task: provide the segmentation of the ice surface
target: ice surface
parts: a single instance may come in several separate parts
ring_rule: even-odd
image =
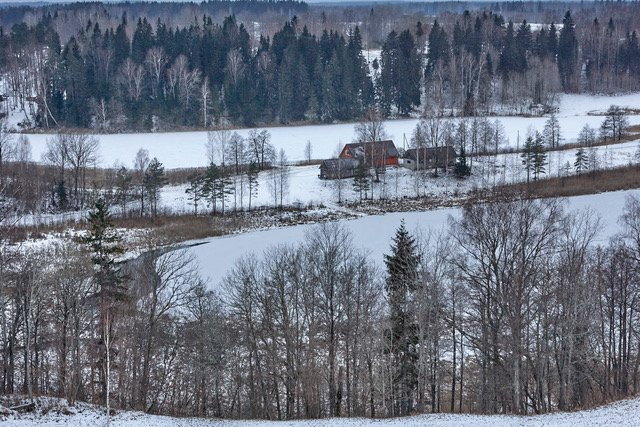
[[[177,132],[98,135],[101,145],[99,166],[113,166],[117,161],[131,168],[136,152],[141,148],[147,149],[152,157],[156,157],[168,168],[176,168],[206,166],[205,145],[207,138],[206,132]],[[351,141],[354,137],[354,123],[337,124],[277,127],[267,128],[273,137],[271,141],[277,150],[284,149],[290,161],[304,160],[304,148],[307,140],[311,141],[313,149],[313,158],[322,159],[335,156],[339,147]],[[564,142],[574,142],[585,123],[598,129],[603,120],[602,116],[588,115],[589,112],[602,112],[612,104],[635,108],[640,108],[640,93],[618,96],[562,95],[558,117]],[[499,120],[503,125],[511,147],[521,146],[528,129],[542,131],[548,117],[491,117],[490,121]],[[391,120],[386,122],[386,131],[398,147],[403,147],[405,137],[408,142],[418,119]],[[52,135],[44,134],[30,134],[34,160],[39,161],[46,150],[46,141]],[[640,124],[640,115],[633,115],[629,117],[629,124]],[[251,129],[237,129],[238,134],[246,137]]]
[[[199,263],[201,275],[208,279],[213,288],[217,288],[223,278],[238,259],[244,256],[261,255],[271,247],[283,244],[294,245],[303,241],[306,234],[310,232],[317,225],[309,224],[258,231],[207,239],[204,243],[190,249],[195,255]],[[373,261],[382,264],[383,254],[388,252],[391,238],[403,219],[409,230],[424,237],[430,234],[437,234],[446,229],[450,218],[460,218],[461,208],[447,208],[421,212],[399,212],[339,221],[352,233],[354,246],[361,248],[369,252]],[[565,198],[565,204],[567,211],[588,210],[601,218],[601,225],[597,239],[603,243],[621,230],[618,220],[623,211],[626,197],[630,195],[640,196],[640,189]]]

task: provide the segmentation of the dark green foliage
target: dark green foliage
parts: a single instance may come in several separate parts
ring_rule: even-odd
[[[153,217],[157,217],[157,209],[160,193],[159,195],[160,190],[167,182],[164,172],[164,168],[161,162],[157,158],[153,158],[149,164],[145,172],[143,180],[144,190],[150,205],[151,211]]]
[[[364,195],[365,200],[367,198],[367,194],[370,188],[368,173],[363,161],[357,168],[356,173],[353,180],[353,186],[354,190],[359,196],[360,201],[362,201]]]
[[[546,173],[547,158],[547,154],[545,151],[543,138],[537,131],[535,137],[533,141],[532,153],[532,157],[533,179],[538,180],[540,176]]]
[[[436,65],[440,62],[444,63],[446,65],[449,61],[449,45],[447,33],[445,31],[439,24],[437,20],[435,20],[430,33],[428,41],[429,43],[429,49],[427,55],[427,61],[426,72],[428,75],[432,73]]]
[[[385,115],[391,114],[392,107],[396,107],[400,115],[406,116],[416,107],[420,105],[420,60],[413,37],[409,31],[405,30],[398,35],[395,31],[391,32],[384,43],[381,55],[381,71],[379,84],[381,91],[381,98],[380,102]]]
[[[90,247],[93,255],[92,257],[93,263],[102,270],[107,270],[112,269],[115,264],[115,258],[125,252],[120,244],[121,238],[114,229],[111,215],[105,202],[102,198],[95,202],[94,209],[88,213],[89,233],[84,239],[84,243]]]
[[[215,214],[217,210],[217,204],[219,200],[222,208],[222,213],[224,213],[227,196],[233,192],[230,179],[223,168],[218,167],[215,163],[211,163],[207,168],[203,177],[202,188],[202,197],[207,198],[208,202],[212,208],[212,213]]]
[[[388,298],[390,310],[390,330],[386,331],[387,347],[393,358],[393,370],[392,385],[399,407],[394,412],[398,415],[406,415],[412,412],[412,395],[417,386],[417,362],[418,358],[417,345],[418,340],[415,316],[411,307],[411,294],[417,290],[419,285],[419,276],[418,272],[420,261],[415,240],[409,233],[402,221],[393,239],[390,255],[385,255],[384,260],[387,270],[387,278],[385,284],[385,288]]]
[[[575,25],[571,13],[567,11],[563,20],[563,27],[560,32],[557,55],[558,69],[563,89],[566,92],[574,92],[578,90],[578,43],[575,32]]]
[[[544,142],[540,133],[536,132],[535,136],[528,136],[524,145],[522,154],[520,155],[527,174],[527,183],[532,176],[534,181],[538,179],[542,175],[546,173],[547,158],[547,154],[544,147]]]
[[[55,190],[56,204],[60,210],[66,210],[68,201],[66,188],[64,180],[60,180],[57,185]]]
[[[530,177],[533,170],[534,148],[534,141],[532,136],[527,136],[522,152],[520,156],[527,175],[527,184],[530,180]]]
[[[189,184],[185,191],[189,199],[194,207],[194,214],[198,216],[198,208],[200,201],[205,195],[205,177],[198,173],[194,173],[188,178]]]
[[[466,153],[465,152],[464,145],[461,145],[460,153],[456,161],[454,172],[456,178],[461,179],[465,178],[471,174],[471,169],[467,163]]]

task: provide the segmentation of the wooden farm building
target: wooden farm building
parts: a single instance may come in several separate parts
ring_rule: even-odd
[[[334,179],[351,178],[355,176],[358,167],[360,163],[359,159],[349,158],[339,158],[335,159],[327,159],[322,162],[320,166],[320,179]]]
[[[366,167],[371,168],[371,167],[382,168],[386,166],[395,166],[399,164],[399,153],[392,140],[383,140],[385,141],[362,142],[346,144],[338,158],[347,159],[357,159],[364,162]]]
[[[406,150],[402,165],[407,168],[413,170],[420,169],[428,169],[437,167],[442,169],[446,169],[454,166],[457,159],[457,154],[452,146],[444,146],[440,147],[423,147]]]

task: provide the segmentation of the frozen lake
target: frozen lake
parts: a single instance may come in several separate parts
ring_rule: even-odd
[[[156,157],[168,168],[174,168],[206,166],[205,144],[207,140],[207,132],[177,132],[98,135],[101,145],[99,166],[111,166],[118,162],[131,168],[136,152],[141,148],[147,149],[152,157]],[[277,150],[284,149],[289,159],[295,161],[304,160],[304,148],[307,141],[311,142],[313,149],[313,158],[321,159],[334,157],[339,149],[346,143],[351,142],[354,136],[354,123],[281,127],[268,128],[272,137],[271,141]],[[603,117],[588,114],[604,111],[612,104],[633,108],[640,108],[640,93],[618,96],[561,95],[558,117],[561,128],[561,134],[566,142],[574,142],[582,128],[586,123],[597,129],[603,121]],[[528,129],[542,131],[547,117],[490,117],[491,121],[498,120],[503,124],[510,146],[516,147],[519,133],[521,145]],[[390,138],[394,140],[397,146],[402,147],[404,138],[410,139],[418,119],[388,120],[385,125]],[[39,161],[46,150],[46,141],[52,135],[42,134],[32,134],[27,136],[31,142],[34,160]],[[629,116],[630,124],[640,124],[640,116]],[[237,129],[238,134],[246,137],[251,129]]]
[[[304,225],[249,232],[236,235],[207,239],[204,244],[191,248],[199,263],[201,275],[209,280],[213,287],[217,286],[227,272],[240,257],[250,254],[259,256],[270,248],[280,244],[296,244],[303,241],[305,236],[315,225]],[[341,221],[352,233],[354,246],[367,250],[375,262],[382,263],[384,253],[388,252],[392,236],[403,219],[408,229],[414,233],[424,236],[430,233],[437,233],[446,228],[450,217],[459,218],[461,214],[461,208],[448,208],[422,212],[400,212]],[[628,190],[567,198],[565,204],[568,211],[589,209],[601,218],[601,225],[598,240],[604,242],[621,230],[617,221],[623,210],[627,195],[640,196],[640,190]]]

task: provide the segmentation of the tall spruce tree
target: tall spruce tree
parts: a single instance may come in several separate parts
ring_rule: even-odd
[[[397,230],[392,243],[390,255],[385,255],[384,260],[387,270],[387,277],[385,286],[390,308],[390,330],[386,331],[387,347],[393,359],[393,368],[392,385],[395,398],[393,415],[406,415],[412,412],[417,382],[417,363],[418,359],[417,344],[418,340],[415,316],[411,308],[411,296],[419,287],[419,276],[418,272],[420,260],[415,239],[407,230],[403,221]]]
[[[572,17],[570,11],[567,11],[563,20],[563,26],[560,32],[557,54],[557,61],[562,87],[565,92],[574,92],[578,90],[578,44],[575,32],[575,25]]]
[[[164,172],[164,168],[162,164],[158,159],[154,157],[149,164],[145,172],[143,180],[144,184],[144,190],[147,195],[151,209],[152,216],[157,217],[157,208],[160,196],[160,190],[167,182]]]
[[[532,161],[532,165],[533,177],[534,181],[539,179],[541,174],[542,175],[546,173],[547,159],[547,154],[544,147],[544,141],[542,135],[537,131],[533,143]]]
[[[105,201],[101,198],[96,203],[88,218],[89,231],[83,242],[90,248],[95,269],[95,293],[92,299],[97,307],[96,327],[98,334],[96,345],[97,361],[101,390],[108,414],[110,407],[109,399],[110,389],[110,374],[113,358],[117,353],[114,348],[116,336],[115,330],[116,320],[119,311],[127,299],[127,290],[124,285],[124,281],[116,262],[117,257],[124,253],[124,249],[121,245],[121,238],[113,227],[112,219]]]
[[[588,170],[589,166],[589,160],[588,155],[585,148],[581,147],[576,151],[574,166],[576,173],[579,175]]]

